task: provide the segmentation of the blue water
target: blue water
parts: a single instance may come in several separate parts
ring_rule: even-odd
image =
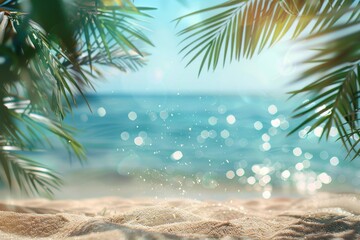
[[[136,178],[158,179],[156,181],[168,181],[169,177],[174,176],[190,186],[194,185],[214,189],[235,186],[233,189],[262,191],[265,198],[269,197],[273,191],[295,191],[301,193],[312,193],[323,190],[341,191],[346,190],[357,190],[360,184],[360,161],[345,159],[345,152],[340,143],[336,141],[338,135],[334,129],[328,142],[324,141],[319,142],[319,129],[314,133],[307,134],[303,131],[287,137],[288,132],[300,122],[290,118],[292,109],[302,101],[298,99],[288,101],[283,97],[249,96],[223,96],[179,95],[168,96],[114,95],[90,95],[89,100],[93,113],[91,113],[85,104],[80,104],[73,114],[66,119],[66,123],[78,128],[77,139],[85,146],[88,156],[88,162],[83,166],[73,161],[71,165],[67,161],[68,155],[61,147],[49,152],[38,154],[41,159],[47,158],[49,163],[60,171],[74,171],[82,168],[103,169]]]

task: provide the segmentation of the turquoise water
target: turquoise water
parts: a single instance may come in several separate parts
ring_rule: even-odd
[[[302,101],[296,100],[288,101],[284,98],[257,96],[226,96],[176,95],[172,96],[110,95],[93,95],[88,97],[93,110],[92,114],[84,103],[66,119],[67,123],[79,129],[77,137],[87,149],[88,161],[83,167],[73,161],[71,165],[67,164],[68,154],[59,148],[47,153],[36,154],[42,159],[46,159],[60,171],[79,171],[79,169],[103,169],[110,172],[144,181],[168,182],[175,177],[177,182],[188,187],[198,187],[206,189],[222,189],[227,188],[239,191],[258,191],[263,193],[263,197],[268,198],[275,191],[294,191],[300,193],[312,193],[323,190],[340,191],[348,190],[356,191],[360,184],[360,162],[356,160],[352,162],[344,159],[346,154],[337,139],[337,131],[333,130],[329,142],[319,141],[320,127],[314,133],[306,134],[306,129],[288,137],[286,135],[299,121],[290,118],[292,109]]]

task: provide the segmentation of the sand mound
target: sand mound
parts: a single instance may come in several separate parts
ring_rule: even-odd
[[[32,238],[47,239],[168,239],[221,239],[225,240],[238,239],[305,239],[360,239],[360,203],[359,196],[352,194],[322,194],[305,199],[237,200],[223,202],[187,200],[157,200],[153,199],[135,200],[112,198],[95,199],[76,201],[57,201],[39,200],[17,201],[0,203],[0,239],[8,240],[13,239],[27,240]]]

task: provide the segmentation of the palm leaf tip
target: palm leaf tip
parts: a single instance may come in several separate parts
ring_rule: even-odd
[[[133,67],[129,68],[130,64],[119,64],[120,54],[112,55],[120,51],[124,52],[121,57],[127,62],[134,61],[133,65],[142,66],[139,62],[141,61],[145,62],[143,58],[146,54],[138,47],[141,45],[154,46],[151,40],[144,34],[145,28],[142,24],[143,22],[142,18],[152,17],[144,12],[154,9],[150,8],[140,7],[133,9],[134,6],[129,6],[125,3],[119,6],[113,6],[106,4],[99,4],[96,6],[87,6],[80,8],[78,13],[79,17],[79,23],[78,40],[84,39],[85,41],[81,49],[88,54],[86,57],[81,59],[82,64],[86,63],[90,65],[90,72],[92,75],[93,64],[103,64],[105,61],[122,71],[127,69],[132,71],[138,69]],[[100,49],[104,49],[107,55],[98,54]],[[133,55],[135,53],[141,58],[125,58]],[[94,14],[88,9],[96,9],[96,14]]]
[[[19,190],[29,195],[34,195],[38,194],[48,196],[53,196],[53,189],[57,189],[61,186],[62,182],[58,174],[44,166],[25,157],[19,155],[12,152],[2,150],[4,151],[0,151],[0,179],[4,182],[13,190]]]
[[[360,50],[356,40],[360,37],[360,33],[357,29],[355,32],[346,32],[342,36],[326,40],[324,48],[315,51],[318,53],[309,58],[306,62],[311,63],[311,67],[301,75],[298,81],[303,81],[307,79],[317,79],[301,89],[294,92],[295,95],[302,94],[311,94],[312,96],[308,102],[303,104],[295,110],[294,117],[305,117],[305,120],[290,133],[293,133],[305,125],[311,123],[313,126],[311,130],[318,126],[322,126],[323,130],[321,137],[329,138],[331,130],[335,127],[339,135],[338,141],[341,141],[348,153],[347,156],[353,160],[360,155],[359,144],[359,117],[358,117],[360,94]],[[348,26],[343,24],[343,28],[339,27],[335,27],[327,30],[326,34],[333,34]],[[323,37],[324,33],[309,37],[312,38]]]

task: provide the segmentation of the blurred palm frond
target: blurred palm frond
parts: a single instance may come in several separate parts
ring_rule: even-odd
[[[85,151],[81,144],[73,137],[75,130],[63,125],[62,121],[77,103],[79,94],[86,102],[86,89],[93,89],[92,80],[96,77],[101,76],[101,69],[95,66],[102,65],[111,66],[123,71],[135,71],[145,64],[146,46],[154,46],[144,33],[145,29],[142,25],[149,16],[146,12],[152,8],[138,8],[129,0],[79,0],[75,1],[59,0],[45,1],[35,0],[27,1],[5,0],[0,5],[0,119],[0,179],[12,189],[17,189],[29,194],[44,194],[51,197],[53,189],[60,187],[61,181],[58,174],[39,163],[25,157],[27,152],[50,147],[53,141],[52,135],[58,137],[68,151],[75,154],[79,160],[85,159]]]
[[[62,125],[59,121],[45,117],[36,113],[38,111],[31,105],[29,100],[21,100],[14,97],[9,97],[3,100],[3,108],[1,112],[1,116],[10,116],[12,121],[8,122],[4,130],[2,125],[0,140],[0,179],[9,185],[11,189],[18,189],[28,194],[40,194],[48,196],[52,195],[52,189],[57,189],[62,182],[57,173],[43,165],[20,154],[35,150],[40,145],[50,144],[49,133],[56,135],[65,145],[68,149],[75,153],[80,160],[85,158],[85,153],[80,143],[75,140],[71,134],[71,130]]]
[[[154,46],[148,37],[144,33],[145,28],[141,24],[145,18],[151,17],[144,12],[154,9],[152,8],[139,7],[134,9],[132,5],[126,7],[122,6],[110,6],[102,4],[98,4],[94,6],[81,4],[77,8],[78,10],[76,15],[78,16],[77,23],[79,27],[77,33],[77,38],[78,42],[84,42],[80,48],[82,55],[86,55],[87,62],[81,61],[89,66],[92,72],[93,63],[99,63],[104,64],[104,60],[122,71],[126,71],[123,65],[114,63],[117,62],[126,62],[131,59],[135,60],[135,66],[141,66],[140,61],[144,56],[144,52],[139,50],[139,46],[147,45]],[[106,55],[99,53],[105,51]],[[131,70],[136,70],[137,68],[132,67]],[[96,57],[92,57],[95,53]],[[116,53],[115,56],[111,53]]]

